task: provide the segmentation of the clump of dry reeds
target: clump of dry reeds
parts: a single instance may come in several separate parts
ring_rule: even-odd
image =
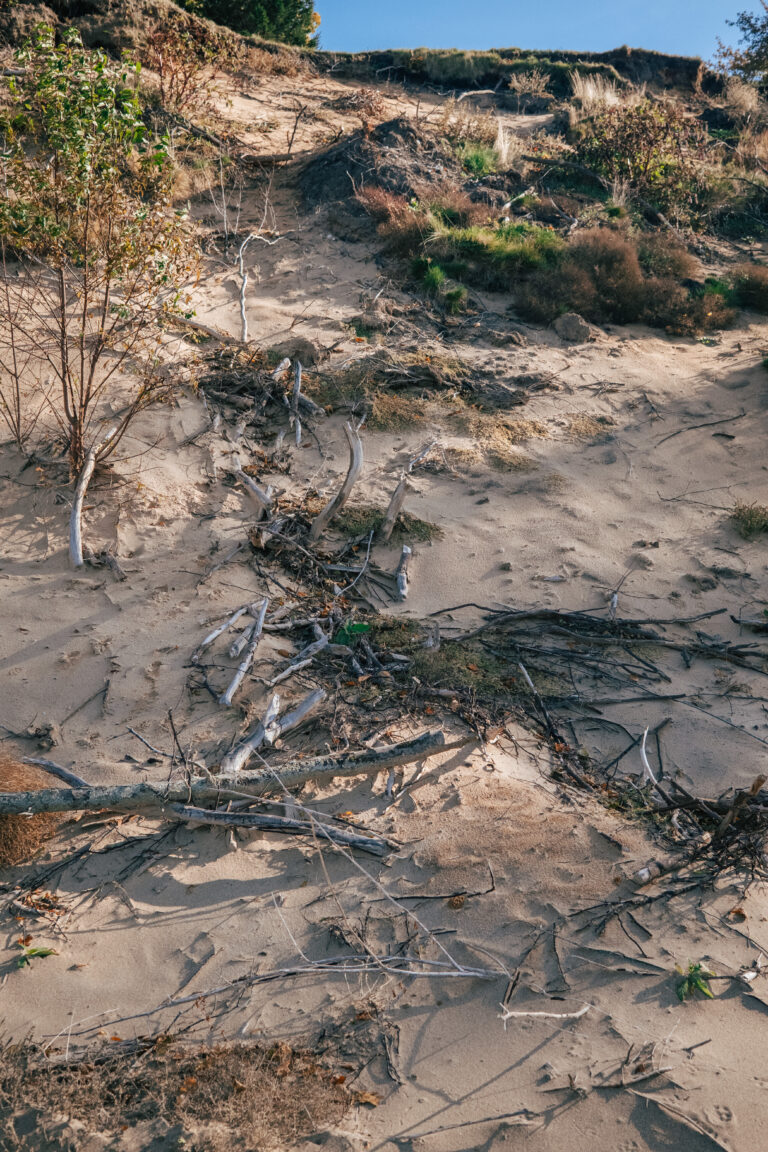
[[[28,816],[0,815],[0,867],[10,867],[30,861],[45,842],[55,834],[59,820],[54,814],[44,813]],[[17,792],[38,790],[52,786],[50,777],[38,768],[24,764],[10,756],[0,753],[0,792]]]

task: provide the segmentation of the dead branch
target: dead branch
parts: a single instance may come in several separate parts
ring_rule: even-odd
[[[352,429],[348,422],[343,426],[349,447],[350,455],[348,472],[340,490],[337,494],[316,517],[311,526],[309,534],[309,541],[314,543],[318,540],[333,517],[344,507],[359,476],[363,465],[363,449],[361,440],[357,432]]]
[[[46,789],[38,791],[0,794],[0,815],[17,815],[25,813],[79,811],[138,811],[146,809],[162,809],[173,803],[188,804],[218,803],[233,787],[239,796],[260,796],[300,786],[310,780],[322,783],[341,776],[372,775],[395,766],[416,762],[432,755],[466,747],[470,739],[446,743],[442,731],[426,732],[413,740],[378,750],[366,750],[337,757],[321,757],[287,763],[278,767],[239,773],[235,776],[199,776],[187,781],[169,783],[165,780],[130,784],[67,789]]]
[[[379,537],[382,542],[386,542],[390,539],[395,523],[402,509],[408,490],[408,480],[407,476],[403,476],[396,488],[391,499],[383,522],[379,530]]]
[[[256,621],[251,631],[244,657],[225,693],[219,698],[219,703],[226,707],[230,707],[234,696],[248,671],[253,660],[262,634],[264,621],[269,604],[269,600],[265,597],[260,607]]]
[[[195,807],[173,804],[171,810],[177,818],[188,823],[309,836],[360,849],[377,856],[385,856],[394,847],[387,841],[377,837],[356,834],[342,828],[312,820],[302,820],[261,813],[211,811]]]

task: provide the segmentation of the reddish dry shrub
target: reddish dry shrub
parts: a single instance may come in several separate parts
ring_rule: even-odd
[[[0,867],[9,867],[28,862],[46,841],[55,834],[59,821],[55,815],[46,813],[29,816],[0,816]],[[51,778],[39,769],[23,764],[11,757],[0,753],[0,792],[18,792],[38,790],[51,787]]]
[[[418,201],[442,222],[452,227],[466,228],[475,225],[483,225],[489,222],[490,211],[487,203],[473,201],[462,185],[448,177],[432,183],[415,182],[413,186],[414,193]]]
[[[644,279],[636,248],[630,240],[611,230],[596,228],[581,233],[574,239],[560,264],[556,267],[535,272],[518,293],[518,302],[525,313],[535,319],[550,321],[563,312],[572,310],[597,323],[608,320],[620,323],[636,322],[642,317],[645,303]]]
[[[736,268],[734,275],[734,285],[738,302],[742,307],[768,314],[768,266],[760,265],[745,264]]]
[[[575,265],[589,275],[594,289],[594,300],[591,306],[592,315],[585,313],[587,319],[599,320],[606,317],[618,323],[631,322],[638,319],[644,307],[644,280],[636,246],[629,240],[618,233],[607,229],[594,228],[577,235],[570,247],[569,257]]]
[[[415,210],[404,196],[398,195],[378,186],[372,185],[358,189],[356,193],[356,198],[378,223],[378,232],[388,250],[405,254],[410,254],[418,247],[426,232],[424,216]]]
[[[673,241],[668,233],[655,232],[642,235],[637,242],[638,256],[645,272],[654,277],[673,277],[682,280],[695,276],[699,270],[698,263],[685,247]]]

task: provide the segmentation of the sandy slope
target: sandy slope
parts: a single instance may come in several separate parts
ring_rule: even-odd
[[[512,1147],[630,1152],[676,1148],[751,1152],[766,1145],[762,1096],[768,1077],[762,984],[723,980],[714,1003],[677,1003],[673,965],[703,959],[722,976],[733,976],[767,950],[765,898],[756,890],[743,903],[747,922],[719,921],[742,899],[736,889],[654,905],[601,933],[581,910],[631,890],[624,879],[655,851],[640,828],[546,783],[546,756],[533,737],[515,729],[516,743],[466,751],[406,772],[392,802],[383,793],[384,781],[302,794],[303,803],[356,814],[368,826],[395,836],[403,848],[385,865],[263,835],[233,841],[219,832],[183,830],[143,858],[122,841],[154,831],[146,820],[86,828],[94,851],[57,880],[66,910],[57,923],[33,922],[35,941],[52,939],[59,954],[21,973],[12,966],[18,923],[7,919],[1,1009],[8,1031],[60,1038],[124,1037],[173,1024],[175,1010],[148,1015],[168,998],[219,987],[238,977],[364,947],[381,954],[414,935],[424,954],[494,971],[493,978],[407,981],[388,976],[288,978],[208,1000],[206,1030],[294,1040],[319,1037],[354,1088],[377,1092],[378,1108],[357,1107],[326,1148],[443,1150]],[[402,434],[365,433],[366,469],[359,494],[380,504],[395,485],[403,460],[430,439],[467,453],[460,468],[417,471],[407,510],[442,527],[442,538],[416,548],[408,604],[389,609],[416,617],[461,603],[603,609],[617,588],[623,615],[671,617],[727,609],[703,627],[727,640],[741,634],[731,616],[760,614],[765,598],[765,545],[741,541],[727,519],[735,499],[766,501],[764,332],[757,319],[710,342],[675,340],[641,329],[612,329],[574,347],[550,332],[526,328],[523,346],[497,339],[509,327],[505,299],[487,296],[484,311],[439,334],[411,312],[386,339],[389,346],[457,356],[504,379],[551,371],[557,388],[535,394],[519,415],[544,429],[519,447],[531,461],[529,471],[493,471],[482,458],[483,437],[460,431],[446,401],[430,405],[424,424]],[[10,749],[33,756],[49,743],[23,734],[54,724],[52,755],[96,783],[163,777],[169,766],[127,730],[170,752],[169,708],[185,749],[212,764],[267,698],[263,683],[253,679],[229,713],[188,687],[188,659],[207,628],[243,603],[274,592],[242,554],[206,576],[246,536],[251,509],[225,479],[232,460],[231,425],[214,428],[189,388],[172,407],[142,415],[112,480],[91,489],[86,531],[93,548],[115,544],[128,580],[94,569],[74,575],[66,559],[67,479],[51,465],[34,475],[9,448],[2,451],[0,586],[0,716]],[[250,250],[255,283],[247,306],[251,331],[267,347],[297,333],[332,351],[332,364],[367,352],[344,325],[380,290],[393,304],[410,305],[377,267],[374,241],[340,240],[324,216],[305,214],[287,171],[272,192],[280,244]],[[665,767],[705,794],[750,783],[765,762],[764,677],[674,660],[665,692],[692,692],[705,712],[669,700],[603,709],[633,735],[669,716],[664,742]],[[230,112],[244,138],[266,152],[290,122],[294,97],[310,103],[319,118],[302,121],[295,146],[306,151],[354,121],[324,106],[345,89],[331,79],[271,80],[235,98]],[[280,484],[301,492],[309,481],[330,491],[346,460],[339,416],[322,424],[323,456],[309,437]],[[210,258],[198,288],[197,318],[238,335],[237,285],[230,270]],[[592,1005],[579,1020],[517,1019],[502,1027],[499,1004],[516,972],[511,1009],[570,1013]],[[283,662],[291,643],[269,635],[253,672],[264,680]],[[605,728],[581,724],[578,739],[603,756],[615,751]],[[191,345],[174,337],[169,362],[193,357]],[[310,668],[285,693],[296,699],[313,683]],[[243,226],[259,218],[259,197],[244,200]],[[272,119],[281,127],[248,136],[249,122]],[[382,735],[375,710],[359,741]],[[388,113],[416,108],[388,92]],[[183,1024],[201,1013],[195,1002],[183,1006]],[[465,625],[478,615],[470,608],[450,618]],[[309,748],[312,729],[289,744]]]

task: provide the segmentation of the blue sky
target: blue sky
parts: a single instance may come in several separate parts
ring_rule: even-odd
[[[678,54],[712,57],[718,36],[734,41],[734,32],[725,23],[740,10],[759,10],[754,0],[315,0],[321,16],[321,47],[328,50],[362,51],[367,49],[423,46],[484,49],[503,46],[604,51],[624,44]]]

